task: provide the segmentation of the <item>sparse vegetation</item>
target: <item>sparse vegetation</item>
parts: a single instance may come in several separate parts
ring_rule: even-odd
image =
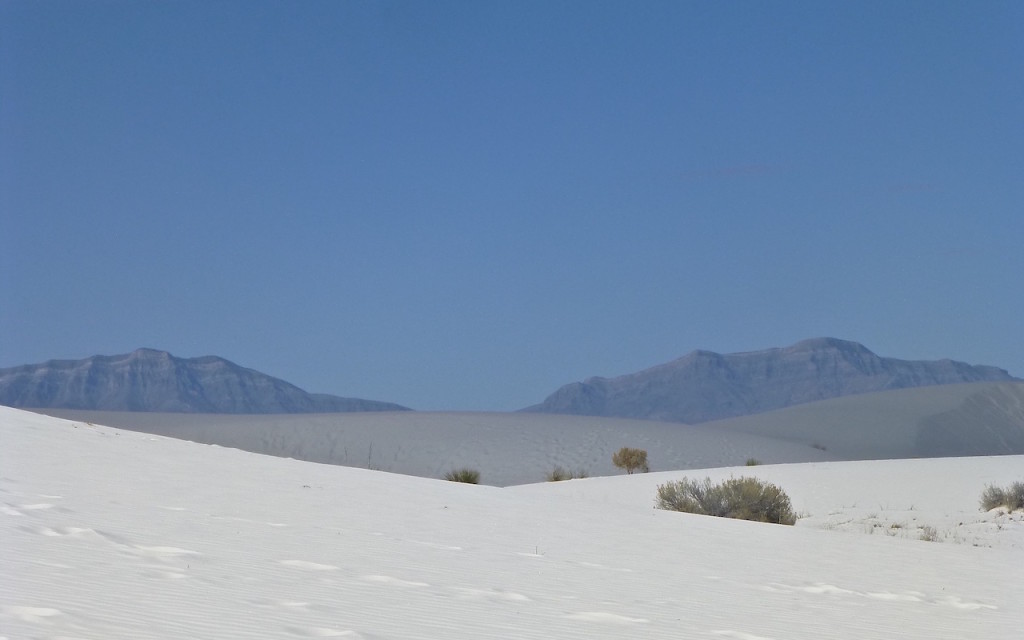
[[[1017,481],[1005,488],[989,484],[982,493],[980,501],[982,510],[988,511],[992,509],[1003,507],[1012,512],[1019,509],[1024,509],[1024,482]]]
[[[731,478],[717,485],[707,478],[702,481],[685,478],[658,486],[656,508],[697,514],[790,525],[795,524],[796,519],[789,496],[778,486],[750,477]]]
[[[627,474],[632,474],[637,471],[645,473],[650,471],[647,461],[647,450],[624,447],[612,455],[613,464],[617,467],[626,470]]]
[[[761,461],[755,458],[751,457],[746,460],[745,465],[748,466],[757,466],[762,464]]]
[[[921,532],[919,536],[920,540],[924,541],[935,542],[939,541],[939,536],[936,528],[930,525],[926,525],[921,527]]]
[[[555,466],[553,470],[546,475],[547,481],[554,482],[575,479],[588,478],[588,472],[582,468],[574,470],[568,470],[560,466]]]
[[[444,479],[449,481],[473,484],[479,484],[480,472],[474,469],[463,467],[464,468],[454,469],[448,472],[444,475]]]

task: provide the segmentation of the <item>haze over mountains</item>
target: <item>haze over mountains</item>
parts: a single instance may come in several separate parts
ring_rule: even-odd
[[[739,464],[751,456],[766,463],[935,456],[1024,454],[1024,382],[995,367],[976,367],[951,361],[917,362],[880,358],[857,343],[818,338],[783,349],[727,355],[696,352],[669,364],[620,378],[589,380],[556,392],[551,410],[510,413],[432,413],[401,411],[399,405],[308,394],[287,383],[214,357],[179,359],[161,351],[141,350],[123,356],[101,357],[0,370],[0,404],[33,408],[52,415],[285,457],[435,477],[452,467],[468,464],[483,471],[487,483],[508,484],[535,481],[557,464],[601,475],[614,474],[610,453],[627,444],[649,450],[655,469],[682,469]],[[515,455],[521,462],[513,475],[495,474],[499,455]],[[752,414],[709,421],[707,416],[740,411]],[[679,425],[680,418],[705,424]],[[592,404],[572,403],[581,398]]]
[[[759,413],[785,407],[850,395],[915,387],[980,382],[1016,381],[1006,370],[990,366],[975,366],[951,360],[911,361],[880,357],[859,343],[831,338],[817,338],[799,342],[789,347],[723,355],[707,351],[695,351],[679,359],[638,372],[611,378],[595,377],[563,386],[538,405],[528,407],[523,411],[662,420],[692,424]]]
[[[177,358],[166,352],[150,349],[139,349],[129,354],[110,356],[95,356],[81,360],[54,360],[39,364],[0,369],[0,404],[13,407],[149,412],[250,414],[317,413],[408,410],[398,404],[309,393],[284,381],[238,365],[219,357]]]
[[[787,347],[724,355],[707,351],[695,351],[679,359],[635,373],[612,378],[596,377],[563,386],[541,403],[522,410],[527,412],[643,419],[694,424],[761,413],[845,396],[908,388],[982,382],[1020,382],[1005,370],[989,366],[976,366],[950,360],[911,361],[880,357],[858,343],[830,338],[816,338]],[[127,355],[95,356],[81,360],[53,360],[45,363],[0,369],[0,404],[23,408],[182,413],[247,414],[320,413],[409,410],[392,403],[308,393],[290,383],[216,357],[178,358],[164,351],[139,349]]]

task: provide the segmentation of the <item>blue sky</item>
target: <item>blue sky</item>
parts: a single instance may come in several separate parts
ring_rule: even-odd
[[[636,371],[700,348],[728,352],[767,348],[825,335],[860,341],[880,355],[912,359],[952,358],[1024,373],[1024,9],[1019,2],[249,2],[7,2],[0,10],[0,367],[153,347],[184,357],[216,354],[314,391],[397,402],[420,409],[507,410],[538,402],[564,382]]]

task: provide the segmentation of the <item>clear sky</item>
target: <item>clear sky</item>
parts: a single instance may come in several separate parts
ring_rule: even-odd
[[[700,348],[730,353],[786,345],[808,337],[831,336],[860,341],[880,355],[911,359],[951,358],[1024,373],[1024,3],[1018,2],[457,2],[74,2],[2,0],[0,21],[0,367],[157,347],[183,357],[218,355],[317,392],[397,402],[419,409],[507,410],[538,402],[565,382],[634,372]]]

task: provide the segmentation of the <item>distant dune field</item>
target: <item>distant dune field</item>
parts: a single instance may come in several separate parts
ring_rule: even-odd
[[[45,414],[277,456],[435,478],[456,467],[468,466],[481,471],[483,483],[501,486],[541,481],[556,465],[598,476],[621,474],[611,463],[611,453],[624,446],[647,449],[652,470],[678,470],[739,465],[751,458],[768,463],[1024,453],[1024,383],[981,383],[925,387],[844,397],[751,416],[696,425],[598,417],[527,413],[389,412],[281,415],[172,414],[62,410],[39,410]]]
[[[1020,454],[1024,453],[1024,382],[983,382],[979,383],[921,387],[849,396],[800,405],[755,415],[703,423],[706,427],[822,446],[842,460]]]
[[[482,472],[481,483],[502,486],[541,481],[557,465],[599,476],[623,473],[611,464],[612,453],[624,446],[647,449],[652,470],[669,470],[740,465],[752,457],[764,462],[809,462],[835,459],[835,455],[802,443],[706,427],[648,421],[561,415],[514,413],[377,412],[332,414],[272,415],[171,414],[61,410],[39,410],[48,415],[296,459],[437,478],[454,467],[470,466]]]

